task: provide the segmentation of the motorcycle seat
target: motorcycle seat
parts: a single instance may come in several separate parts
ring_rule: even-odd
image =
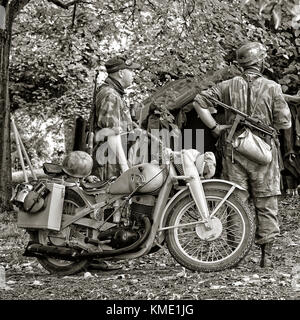
[[[81,181],[81,186],[85,189],[100,189],[104,187],[109,181],[110,180],[105,180],[103,181],[92,182]]]
[[[106,180],[99,180],[90,182],[85,180],[84,179],[80,181],[82,187],[86,190],[100,189],[104,188],[107,184],[112,182],[118,178],[114,176]]]

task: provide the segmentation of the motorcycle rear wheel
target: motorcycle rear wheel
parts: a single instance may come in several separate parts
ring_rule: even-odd
[[[63,260],[54,258],[46,257],[37,258],[40,264],[48,271],[52,274],[63,276],[74,274],[80,271],[86,266],[88,262],[87,260],[73,261]],[[71,190],[67,189],[66,190],[64,202],[63,213],[66,213],[70,215],[74,214],[74,209],[78,207],[84,206],[84,202],[78,194]],[[55,232],[47,230],[39,230],[31,232],[31,240],[37,243],[45,245],[49,245],[49,242],[51,242],[51,237],[55,238]]]
[[[250,249],[254,241],[255,229],[255,225],[254,218],[246,204],[242,202],[238,196],[233,193],[225,202],[215,214],[218,227],[217,238],[210,240],[204,240],[199,231],[200,224],[195,224],[177,228],[168,229],[166,239],[168,248],[172,256],[182,265],[191,270],[202,272],[211,272],[220,271],[235,266],[243,259]],[[191,195],[189,194],[181,200],[175,208],[170,214],[167,221],[167,226],[174,226],[182,224],[195,222],[200,219],[200,216],[195,203]],[[226,195],[226,191],[220,188],[205,190],[205,193],[210,214]]]

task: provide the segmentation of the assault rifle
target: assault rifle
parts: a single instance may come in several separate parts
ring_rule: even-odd
[[[262,133],[267,136],[270,140],[271,137],[276,138],[277,134],[277,130],[272,127],[263,123],[261,120],[254,118],[238,110],[233,107],[221,102],[218,100],[214,98],[204,94],[200,94],[203,96],[207,99],[224,108],[231,111],[236,115],[228,136],[226,140],[226,142],[231,143],[232,141],[233,136],[239,124],[241,124],[250,128],[252,128]]]

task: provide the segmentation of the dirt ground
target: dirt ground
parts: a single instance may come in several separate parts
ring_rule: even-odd
[[[265,300],[300,300],[300,292],[293,289],[291,283],[293,278],[292,269],[298,262],[300,266],[300,227],[299,222],[300,212],[299,197],[283,197],[280,201],[280,211],[281,235],[274,249],[275,259],[275,269],[263,269],[259,267],[259,249],[254,245],[245,259],[233,269],[212,273],[199,273],[190,271],[180,266],[171,256],[166,249],[138,259],[129,261],[123,261],[123,270],[103,271],[89,270],[73,276],[58,277],[50,274],[40,266],[36,259],[22,256],[28,237],[25,231],[16,227],[16,213],[5,213],[0,216],[0,264],[6,268],[6,289],[0,289],[0,300],[143,300]]]

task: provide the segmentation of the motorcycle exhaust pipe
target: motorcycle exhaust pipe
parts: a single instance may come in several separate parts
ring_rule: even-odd
[[[47,257],[66,260],[71,261],[76,261],[80,260],[98,258],[115,256],[121,254],[134,250],[146,240],[151,230],[151,223],[149,218],[145,216],[143,219],[145,226],[145,231],[141,238],[128,247],[121,248],[116,250],[108,250],[100,252],[88,252],[80,253],[74,249],[70,248],[43,245],[38,243],[30,242],[28,244],[23,255],[29,257],[34,257],[38,258]]]
[[[77,251],[71,248],[60,247],[56,246],[50,246],[44,245],[37,243],[30,242],[27,246],[23,255],[24,256],[31,257],[35,257],[39,258],[47,256],[48,257],[73,261],[78,260],[80,255]]]

